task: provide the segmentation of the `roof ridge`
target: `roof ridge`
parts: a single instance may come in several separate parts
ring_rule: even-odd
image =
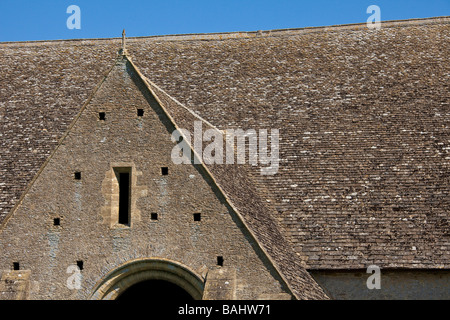
[[[304,34],[312,32],[340,30],[359,30],[367,25],[367,22],[343,24],[321,26],[314,26],[294,28],[270,29],[266,30],[246,31],[235,31],[223,32],[201,33],[173,34],[161,35],[143,36],[127,37],[127,41],[132,40],[155,39],[155,40],[174,41],[205,40],[222,40],[257,37],[266,36],[271,36],[294,33]],[[450,16],[436,16],[438,17],[416,18],[397,20],[391,20],[381,21],[382,27],[403,27],[415,25],[424,25],[442,23],[450,23]],[[19,41],[10,41],[0,42],[1,45],[30,44],[59,43],[67,42],[100,41],[119,41],[123,37],[109,37],[105,38],[89,38],[67,39],[41,40]]]

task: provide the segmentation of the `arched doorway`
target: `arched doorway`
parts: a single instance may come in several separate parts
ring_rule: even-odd
[[[160,258],[153,258],[149,259],[139,259],[128,262],[109,273],[105,278],[98,282],[89,299],[102,300],[127,299],[127,296],[131,297],[143,292],[147,297],[154,294],[169,293],[171,297],[176,294],[178,298],[190,300],[194,299],[198,300],[202,299],[204,287],[204,279],[189,268],[177,262]]]
[[[127,289],[118,296],[116,300],[125,301],[141,301],[139,300],[155,302],[164,301],[162,302],[171,301],[189,301],[194,300],[192,296],[180,287],[170,282],[163,280],[146,280],[133,285]]]

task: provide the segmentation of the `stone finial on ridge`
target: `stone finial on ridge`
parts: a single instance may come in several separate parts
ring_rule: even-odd
[[[122,36],[122,46],[120,52],[122,55],[126,55],[127,54],[126,47],[126,34],[125,29],[123,29]]]

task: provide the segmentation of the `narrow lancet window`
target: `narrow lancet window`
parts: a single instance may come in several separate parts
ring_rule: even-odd
[[[119,192],[119,224],[130,225],[130,172],[118,172]]]

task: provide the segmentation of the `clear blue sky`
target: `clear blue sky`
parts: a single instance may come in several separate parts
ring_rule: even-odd
[[[143,36],[173,34],[267,30],[274,29],[307,27],[366,22],[370,15],[365,12],[369,5],[378,5],[381,10],[381,20],[396,20],[450,15],[450,0],[313,0],[309,1],[295,0],[126,0],[99,1],[95,0],[0,0],[0,42],[9,41],[120,37],[123,28],[127,29],[127,36]],[[66,22],[70,15],[66,12],[69,5],[77,5],[81,10],[81,29],[68,30]]]

